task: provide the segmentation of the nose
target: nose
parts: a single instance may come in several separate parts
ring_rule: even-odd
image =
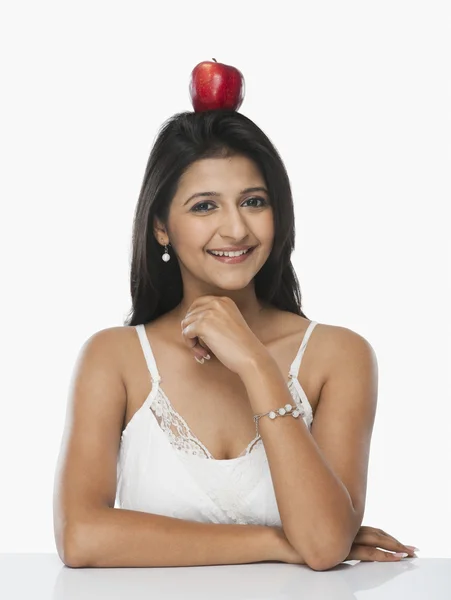
[[[235,240],[244,240],[248,233],[248,228],[244,217],[236,207],[224,212],[221,218],[221,225],[218,231],[220,237],[224,239],[229,238]]]

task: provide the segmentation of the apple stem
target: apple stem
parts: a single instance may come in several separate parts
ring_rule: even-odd
[[[211,59],[216,62],[217,62],[215,58]]]

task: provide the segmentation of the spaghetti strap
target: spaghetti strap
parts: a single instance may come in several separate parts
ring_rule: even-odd
[[[148,339],[145,330],[144,324],[140,324],[135,326],[135,328],[138,334],[141,345],[145,358],[147,366],[152,378],[152,382],[155,383],[155,382],[159,383],[161,380],[160,374],[159,374],[154,356]]]
[[[313,330],[318,323],[315,321],[311,321],[305,333],[300,346],[297,354],[290,368],[289,376],[292,378],[297,378],[300,366],[308,341]]]

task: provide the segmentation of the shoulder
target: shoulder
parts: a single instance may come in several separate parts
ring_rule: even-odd
[[[125,379],[131,365],[136,362],[136,358],[142,354],[141,346],[137,331],[136,326],[123,325],[106,328],[95,333],[90,339],[95,340],[98,347],[102,346],[121,371]],[[161,337],[165,339],[166,326],[159,319],[145,324],[145,331],[152,331],[153,336],[157,335],[161,332]]]
[[[356,411],[360,405],[361,412],[366,414],[369,422],[374,418],[378,389],[378,365],[375,350],[364,336],[346,327],[321,323],[317,323],[308,342],[310,366],[317,375],[317,386],[314,398],[314,414],[317,421],[318,407],[323,406],[322,413],[326,414],[325,407],[328,407],[326,421],[334,420],[330,407],[339,407],[344,410],[347,405],[349,410]],[[318,431],[318,421],[314,428]]]
[[[97,353],[117,369],[122,376],[127,356],[129,356],[135,345],[137,336],[134,326],[113,326],[96,331],[85,341],[82,347],[83,352],[90,352]]]
[[[339,358],[344,361],[358,358],[359,356],[364,357],[372,356],[375,357],[375,353],[374,349],[370,343],[364,336],[353,330],[343,326],[331,325],[327,325],[323,324],[318,332],[324,343],[325,356],[335,360]]]
[[[351,329],[342,326],[322,324],[314,329],[318,329],[316,337],[324,371],[324,383],[328,383],[329,387],[342,380],[352,381],[365,380],[371,381],[372,387],[377,388],[378,370],[377,356],[374,348],[364,336]]]
[[[333,372],[341,369],[345,365],[351,362],[357,367],[370,365],[373,369],[377,367],[377,360],[375,351],[371,344],[364,336],[349,328],[315,321],[315,325],[308,341],[309,354],[312,359],[312,364],[321,365],[321,370],[325,379]],[[280,320],[278,324],[279,331],[285,331],[285,335],[303,336],[314,320],[307,319],[298,315],[279,310]]]
[[[107,353],[113,355],[118,349],[120,340],[123,339],[123,331],[125,327],[117,326],[102,329],[94,332],[86,340],[83,345],[83,348],[88,347],[94,347]]]
[[[94,333],[89,339],[95,339],[99,340],[99,343],[111,344],[111,348],[113,352],[122,349],[125,343],[126,345],[130,342],[134,343],[135,341],[139,341],[136,326],[122,325],[124,326],[114,326],[100,330]],[[157,321],[145,324],[145,329],[148,330],[157,326]]]
[[[84,342],[83,349],[91,348],[100,352],[105,356],[119,364],[121,356],[123,352],[124,343],[130,338],[133,327],[121,326],[115,326],[96,331]]]

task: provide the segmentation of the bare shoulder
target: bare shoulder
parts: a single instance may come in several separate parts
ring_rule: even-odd
[[[327,324],[318,324],[314,331],[318,330],[316,337],[318,348],[320,351],[326,374],[328,376],[335,372],[339,372],[343,368],[352,362],[358,370],[359,364],[362,368],[367,365],[374,365],[377,371],[377,359],[375,351],[371,344],[364,336],[349,328],[342,326]]]
[[[109,351],[115,360],[125,386],[127,390],[132,381],[136,378],[137,374],[136,365],[142,365],[144,358],[142,353],[138,336],[136,326],[132,325],[125,325],[121,326],[113,327],[100,331],[97,335],[102,336],[109,347]],[[145,324],[145,330],[150,333],[153,338],[169,344],[174,336],[167,319],[163,316]]]
[[[322,372],[324,382],[334,367],[350,361],[355,361],[360,358],[363,362],[376,361],[375,351],[369,342],[365,337],[349,328],[342,326],[317,322],[308,344],[309,344],[308,360],[313,369],[316,365]],[[274,317],[275,330],[279,331],[279,336],[286,337],[293,335],[302,337],[312,321],[299,315],[285,311],[278,310]]]
[[[112,344],[112,348],[114,349],[117,343],[121,338],[123,331],[130,328],[126,326],[113,326],[96,331],[90,336],[85,344],[89,341],[94,340],[98,340],[99,344],[103,343],[108,346],[108,344]]]
[[[84,344],[84,347],[92,346],[97,348],[105,353],[112,360],[115,365],[120,366],[124,343],[130,336],[129,330],[134,328],[123,326],[112,326],[114,327],[105,328],[97,331],[88,338]]]
[[[365,337],[349,328],[342,326],[326,324],[322,324],[319,333],[322,337],[331,353],[336,357],[337,353],[345,357],[349,351],[354,354],[356,351],[369,352],[367,351],[374,352],[374,350],[369,342]]]
[[[115,370],[125,387],[127,387],[127,366],[130,360],[130,355],[135,351],[136,343],[135,337],[137,336],[134,326],[114,326],[99,330],[94,333],[87,339],[83,345],[83,350],[81,356],[87,351],[96,352],[103,357],[105,361],[108,361],[110,368]]]
[[[93,334],[90,339],[97,338],[105,343],[105,345],[109,347],[111,352],[119,356],[127,353],[131,344],[135,345],[137,338],[136,326],[122,325],[124,326],[114,326],[100,330]],[[157,321],[144,325],[147,330],[157,325]]]

